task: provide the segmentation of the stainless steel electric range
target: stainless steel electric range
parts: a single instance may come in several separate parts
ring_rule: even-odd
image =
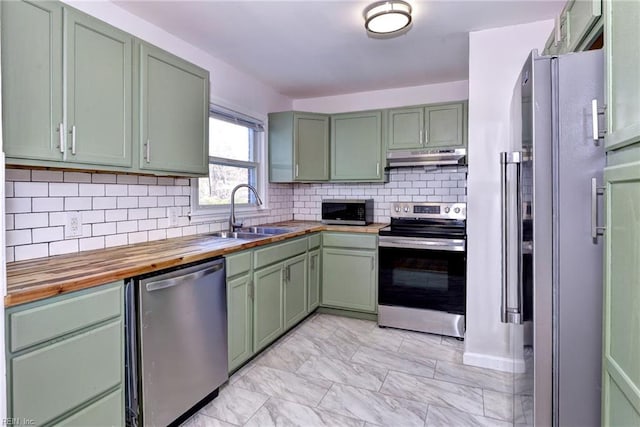
[[[379,230],[378,324],[384,326],[433,333],[463,338],[465,329],[466,281],[466,203],[423,203],[399,202],[392,205],[391,225]]]

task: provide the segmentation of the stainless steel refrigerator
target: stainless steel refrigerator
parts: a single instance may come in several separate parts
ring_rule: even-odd
[[[509,324],[514,366],[514,422],[534,425],[585,426],[600,426],[603,243],[599,236],[598,217],[601,207],[597,183],[602,182],[605,155],[598,125],[602,118],[598,110],[603,101],[603,52],[599,50],[552,57],[539,56],[535,50],[529,56],[516,83],[511,107],[512,121],[511,151],[501,153],[502,219],[502,286],[501,321]]]

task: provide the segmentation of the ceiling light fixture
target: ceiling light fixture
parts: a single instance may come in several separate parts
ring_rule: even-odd
[[[412,18],[411,14],[412,8],[410,4],[401,0],[387,0],[376,2],[364,9],[365,27],[368,32],[377,35],[383,35],[396,33],[406,28],[411,24]]]

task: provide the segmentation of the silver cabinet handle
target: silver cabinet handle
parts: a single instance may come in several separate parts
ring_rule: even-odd
[[[606,227],[602,226],[598,226],[598,196],[604,195],[605,187],[599,187],[597,184],[597,180],[594,176],[591,180],[591,235],[594,244],[597,244],[599,236],[603,236],[606,229]]]
[[[556,15],[555,20],[555,24],[554,29],[555,31],[554,46],[558,46],[562,39],[561,31],[560,16],[561,15]]]
[[[71,147],[71,151],[72,155],[76,155],[76,127],[77,126],[73,125],[71,130],[72,142]]]
[[[64,154],[65,152],[65,144],[64,139],[65,141],[64,128],[64,124],[60,123],[58,128],[59,134],[59,146],[60,152]]]
[[[146,150],[145,157],[146,162],[149,163],[150,163],[150,139],[147,139],[145,146]]]
[[[424,133],[423,129],[420,129],[419,134],[419,141],[421,145],[424,145],[423,137],[423,133]]]
[[[424,134],[424,144],[425,146],[428,142],[428,129],[425,129]]]
[[[299,175],[299,168],[298,164],[296,164],[295,169],[295,173],[296,179]]]
[[[177,286],[185,283],[193,281],[205,276],[219,271],[223,269],[225,263],[220,263],[203,270],[198,271],[185,275],[168,279],[152,282],[146,283],[146,290],[149,292],[165,289],[171,287]]]
[[[376,164],[376,176],[379,176],[380,172],[380,164],[378,161]]]
[[[503,152],[500,154],[501,170],[501,224],[502,246],[502,272],[501,307],[501,323],[507,323],[522,324],[523,273],[522,268],[522,204],[521,181],[521,170],[522,152],[513,152],[511,153]],[[508,211],[510,204],[510,200],[508,188],[507,169],[509,164],[514,164],[516,167],[516,190],[517,239],[517,269],[518,273],[517,282],[517,292],[516,307],[509,306],[510,301],[509,282],[509,267],[508,263],[509,255],[509,240]]]
[[[606,130],[599,130],[599,116],[604,115],[606,106],[599,108],[597,99],[592,99],[592,129],[593,135],[592,137],[594,141],[595,145],[599,145],[599,140],[604,138],[605,134],[606,134]]]

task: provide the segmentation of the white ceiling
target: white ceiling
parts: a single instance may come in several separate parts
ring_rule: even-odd
[[[209,1],[171,0],[115,0],[115,4],[165,30],[258,79],[284,95],[295,99],[462,80],[468,79],[468,32],[553,18],[563,7],[565,0],[509,0],[495,1],[473,0],[408,0],[414,8],[413,27],[404,35],[391,39],[368,38],[363,26],[362,10],[373,1],[351,0],[291,0],[283,1],[261,0]]]

